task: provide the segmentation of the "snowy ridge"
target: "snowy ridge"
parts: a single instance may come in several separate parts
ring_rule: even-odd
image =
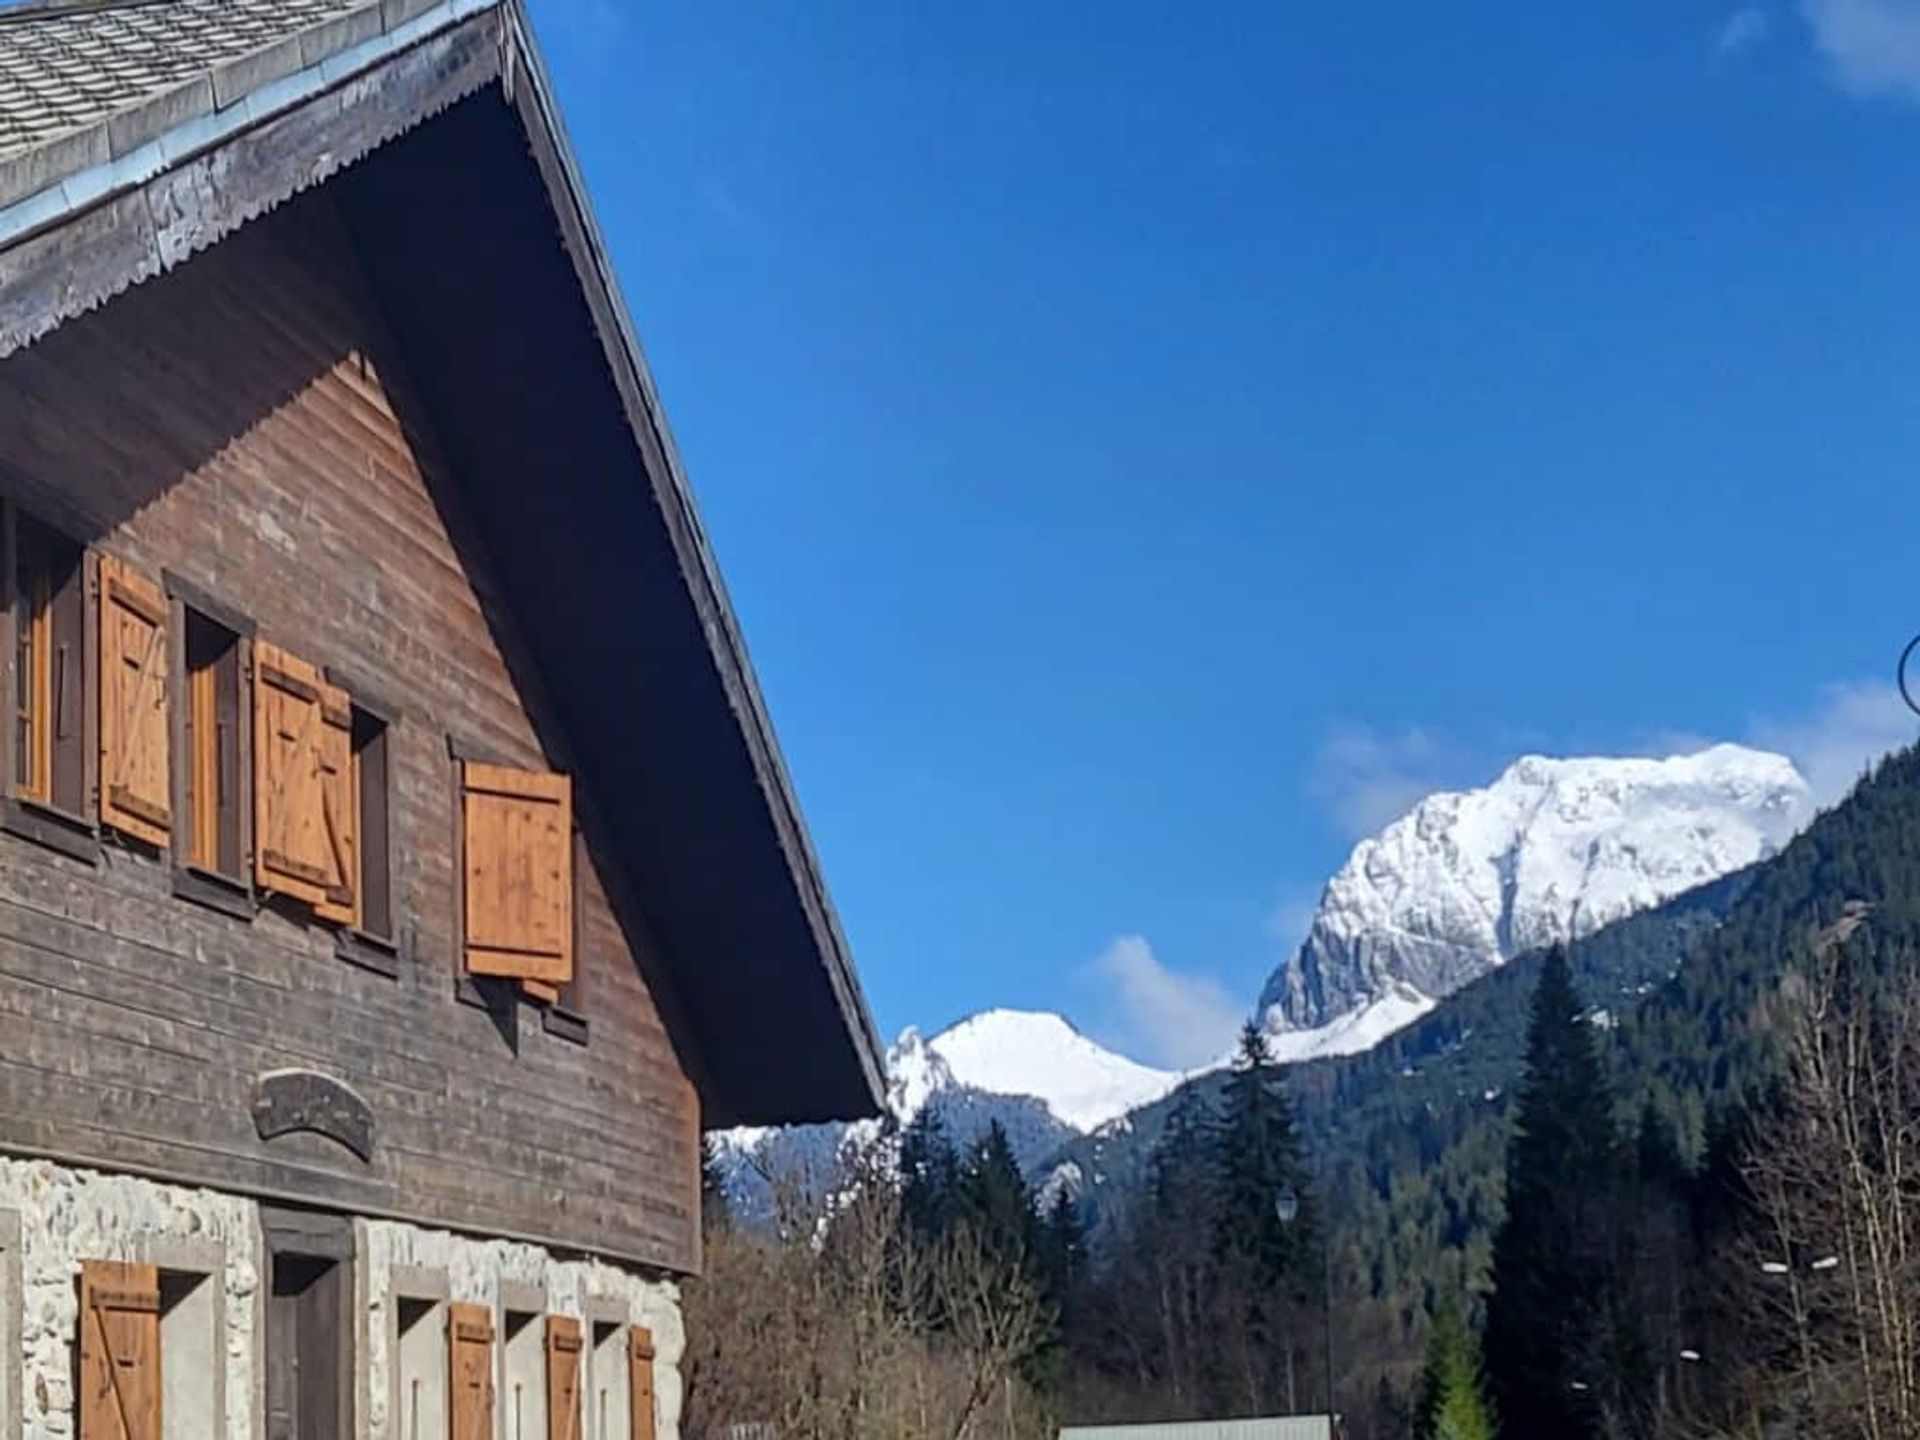
[[[1169,1093],[1183,1078],[1180,1073],[1155,1069],[1127,1059],[1091,1041],[1058,1014],[995,1009],[968,1018],[925,1042],[910,1027],[888,1054],[892,1108],[903,1120],[912,1118],[935,1090],[954,1085],[986,1093],[1036,1098],[1064,1125],[1084,1133]]]
[[[1326,887],[1305,944],[1267,983],[1259,1007],[1282,1058],[1352,1052],[1375,1044],[1450,992],[1520,953],[1591,933],[1608,923],[1768,857],[1813,817],[1808,785],[1787,758],[1731,744],[1666,759],[1522,757],[1485,789],[1433,794],[1375,837],[1362,841]]]
[[[910,1026],[887,1051],[888,1109],[903,1125],[931,1107],[956,1145],[969,1146],[995,1122],[1003,1128],[1022,1166],[1035,1177],[1064,1144],[1170,1092],[1185,1077],[1139,1064],[1099,1046],[1058,1015],[1001,1009],[977,1014],[928,1039]],[[773,1203],[776,1183],[811,1193],[834,1174],[837,1162],[878,1135],[877,1121],[835,1124],[770,1129],[746,1127],[716,1133],[712,1139],[722,1183],[742,1213],[766,1215]]]

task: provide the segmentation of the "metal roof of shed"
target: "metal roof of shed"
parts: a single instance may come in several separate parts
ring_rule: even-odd
[[[1063,1428],[1059,1440],[1330,1440],[1332,1432],[1328,1417],[1320,1415],[1303,1416]]]

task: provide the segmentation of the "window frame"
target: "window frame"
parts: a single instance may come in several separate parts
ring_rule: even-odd
[[[5,799],[61,822],[89,836],[97,836],[95,807],[97,718],[94,712],[96,682],[92,673],[97,654],[93,599],[98,589],[92,550],[69,531],[8,499],[0,499],[0,604],[7,618],[4,662],[7,722],[4,763]],[[48,590],[42,615],[32,623],[43,630],[35,667],[46,666],[34,719],[44,746],[45,781],[29,789],[20,774],[19,640],[25,618],[19,576],[23,532],[34,531],[56,549],[72,551],[72,589]],[[74,654],[69,675],[78,695],[71,701],[73,727],[65,738],[59,734],[60,713],[66,710],[60,675],[52,664],[64,628],[70,633]],[[61,793],[60,771],[70,766],[72,793]],[[73,606],[62,627],[61,604]],[[64,745],[78,754],[61,754]]]
[[[393,723],[381,710],[350,691],[352,787],[358,812],[355,830],[358,843],[356,855],[359,922],[351,928],[361,940],[390,950],[396,949],[399,927],[396,910],[393,823]],[[369,823],[372,810],[367,803],[369,787],[363,756],[377,744],[380,757],[380,802],[377,808],[378,826]],[[377,892],[385,914],[383,927],[370,924],[368,897]],[[369,845],[369,836],[377,832],[379,845]]]
[[[425,1384],[432,1387],[430,1404],[440,1423],[428,1432],[440,1437],[450,1433],[450,1376],[447,1362],[451,1287],[445,1271],[397,1264],[388,1275],[388,1308],[390,1316],[386,1334],[390,1429],[395,1435],[404,1434],[401,1419],[406,1410],[407,1375],[414,1367],[412,1350],[425,1349]]]
[[[585,885],[582,878],[591,859],[577,818],[571,838],[573,871],[571,902],[571,923],[573,931],[573,961],[571,978],[559,988],[555,1001],[541,1004],[543,1030],[550,1035],[583,1046],[589,1044],[590,1032],[586,1010],[587,998],[584,980],[588,949],[586,942]]]
[[[350,747],[353,769],[353,792],[357,808],[356,839],[358,924],[334,926],[336,955],[347,962],[396,979],[411,947],[399,890],[395,769],[395,741],[403,723],[403,712],[376,689],[367,686],[349,670],[329,664],[321,671],[327,683],[347,693],[352,720]],[[366,808],[363,797],[360,738],[362,722],[379,727],[383,740],[385,775],[383,815],[384,861],[377,873],[385,895],[387,910],[387,934],[366,927],[366,883],[369,872]]]
[[[176,818],[169,849],[175,894],[247,920],[258,910],[258,895],[252,882],[251,645],[257,630],[252,620],[171,571],[163,571],[162,580],[169,607],[171,661],[168,698],[172,812]],[[203,863],[193,855],[193,831],[199,822],[192,779],[197,758],[190,740],[193,714],[192,677],[188,664],[190,628],[196,619],[219,628],[233,639],[235,718],[231,761],[234,779],[231,799],[236,850],[233,871]]]

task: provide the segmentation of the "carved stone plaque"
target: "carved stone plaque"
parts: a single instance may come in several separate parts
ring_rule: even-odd
[[[326,1075],[306,1070],[284,1070],[264,1073],[258,1078],[252,1110],[258,1133],[264,1140],[299,1131],[318,1133],[342,1145],[366,1162],[371,1160],[374,1144],[374,1117],[368,1104],[346,1084]]]

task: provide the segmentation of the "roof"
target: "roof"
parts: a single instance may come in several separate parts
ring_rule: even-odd
[[[28,0],[0,7],[0,205],[5,205],[74,170],[128,157],[166,131],[243,104],[287,76],[324,64],[401,30],[435,6],[428,0]]]
[[[532,651],[587,789],[628,799],[614,825],[644,919],[676,961],[669,978],[692,1028],[709,1123],[775,1123],[877,1114],[883,1093],[879,1045],[741,637],[518,0],[34,0],[0,8],[0,359],[305,191],[330,182],[463,489],[471,492],[493,567]],[[609,673],[601,625],[610,598],[644,608],[647,630]],[[528,506],[528,475],[542,475],[539,504]]]
[[[0,47],[0,157],[102,122],[170,92],[199,89],[201,107],[211,106],[211,75],[228,76],[230,63],[294,37],[293,55],[299,54],[299,37],[307,32],[324,41],[325,23],[361,6],[363,0],[177,0],[164,4],[33,4],[0,10],[7,37]],[[170,119],[182,118],[181,111],[169,109]]]
[[[1059,1440],[1330,1440],[1332,1430],[1326,1416],[1302,1416],[1216,1421],[1197,1421],[1063,1428]]]

